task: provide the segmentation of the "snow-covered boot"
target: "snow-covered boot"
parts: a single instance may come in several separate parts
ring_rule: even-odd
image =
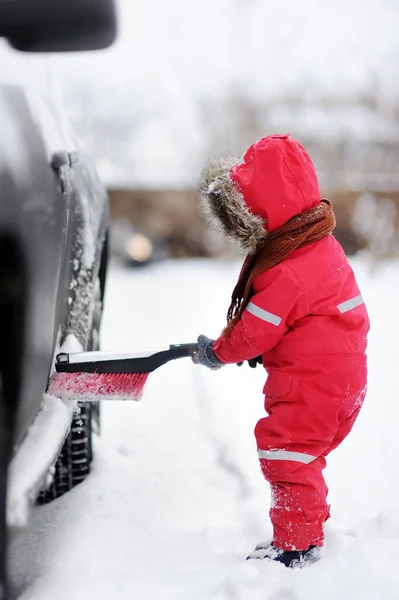
[[[317,562],[320,558],[320,547],[311,545],[308,549],[299,551],[295,550],[285,550],[277,548],[272,543],[268,544],[259,544],[252,553],[247,556],[247,560],[253,559],[264,560],[271,560],[282,563],[289,568],[301,568]]]

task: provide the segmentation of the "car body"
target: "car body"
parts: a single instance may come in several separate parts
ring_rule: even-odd
[[[12,310],[18,325],[18,343],[2,372],[2,378],[18,397],[13,402],[11,420],[13,424],[12,455],[16,454],[21,444],[27,443],[28,432],[40,411],[55,354],[71,335],[78,347],[88,349],[93,343],[92,321],[96,303],[102,299],[105,283],[108,219],[108,196],[89,158],[82,153],[55,104],[47,97],[27,91],[15,85],[0,85],[0,112],[3,122],[0,140],[0,268],[0,306],[12,305],[14,299],[5,297],[10,293],[10,277],[13,282],[11,292],[19,290],[19,300]],[[45,454],[48,464],[41,465],[25,494],[32,500],[43,483],[43,477],[54,462],[67,431],[60,429],[59,448],[48,448]],[[0,343],[6,346],[0,353],[6,355],[14,333],[11,329],[8,335],[2,336]],[[10,317],[10,309],[4,308],[0,319],[5,319],[3,330],[13,326]],[[24,487],[15,483],[16,472],[11,482],[11,503],[26,500],[14,497],[13,486]],[[11,506],[8,514],[15,514],[15,508]]]
[[[21,87],[2,85],[0,89],[0,113],[4,121],[0,141],[0,263],[0,305],[4,307],[1,320],[5,320],[2,330],[10,329],[9,335],[1,336],[0,344],[6,345],[1,354],[8,357],[2,370],[3,388],[12,387],[16,396],[10,418],[13,424],[12,455],[16,454],[21,444],[26,443],[29,429],[39,413],[56,351],[72,335],[81,348],[90,348],[94,305],[104,295],[108,218],[108,197],[89,158],[80,152],[72,136],[61,130],[55,109],[47,98],[30,98]],[[12,313],[18,325],[18,342],[10,344],[13,333],[13,325],[7,305],[11,307],[16,288],[19,292]],[[42,484],[43,464],[37,473],[38,481],[28,490],[31,499]],[[54,450],[47,452],[47,470],[55,460]],[[59,447],[67,432],[60,431]],[[45,135],[51,130],[51,139]]]
[[[92,457],[91,437],[94,425],[99,423],[99,410],[96,404],[78,404],[73,398],[67,403],[45,393],[59,349],[76,350],[97,349],[106,275],[109,219],[108,195],[89,156],[84,152],[70,125],[64,108],[49,84],[45,59],[27,57],[10,49],[0,39],[0,390],[0,599],[7,598],[6,554],[9,535],[28,523],[30,507],[39,500],[48,501],[67,491],[88,474]],[[101,0],[96,5],[96,16],[92,18],[93,0],[72,0],[66,4],[57,0],[34,0],[30,2],[0,4],[0,36],[5,35],[15,47],[25,51],[56,51],[104,48],[115,39],[114,0]],[[49,25],[60,9],[64,16],[53,30]],[[44,77],[36,77],[40,63],[44,63]]]

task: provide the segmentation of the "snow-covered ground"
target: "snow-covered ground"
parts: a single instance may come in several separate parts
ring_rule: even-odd
[[[372,273],[361,259],[353,262],[371,316],[369,389],[366,403],[351,436],[330,456],[326,475],[330,489],[332,516],[327,528],[327,543],[323,561],[303,571],[291,571],[280,565],[245,561],[245,557],[258,541],[270,538],[268,487],[259,471],[252,428],[263,413],[263,370],[231,366],[212,373],[186,359],[171,363],[151,375],[141,403],[109,403],[103,406],[102,418],[103,436],[96,441],[96,458],[93,472],[85,482],[54,503],[34,510],[29,528],[12,543],[11,565],[14,593],[23,600],[132,600],[308,600],[312,598],[355,600],[399,599],[399,572],[396,565],[399,548],[399,439],[398,432],[399,409],[396,390],[398,322],[396,318],[399,293],[399,265],[392,264]],[[141,271],[128,271],[115,266],[110,273],[102,338],[104,350],[126,350],[176,342],[194,341],[199,332],[215,337],[223,325],[230,292],[238,271],[239,263],[198,261],[167,262]]]

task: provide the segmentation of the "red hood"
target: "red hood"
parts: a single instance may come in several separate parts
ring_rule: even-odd
[[[242,162],[232,167],[230,174],[231,179],[243,195],[246,204],[252,213],[266,220],[265,226],[268,231],[272,231],[280,227],[294,216],[317,205],[321,199],[317,176],[313,163],[304,148],[294,139],[288,135],[273,135],[265,137],[255,143],[245,152]]]

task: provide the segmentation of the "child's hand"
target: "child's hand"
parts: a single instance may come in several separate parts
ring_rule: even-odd
[[[196,364],[200,364],[214,370],[220,368],[225,365],[217,358],[216,354],[212,350],[215,340],[213,340],[204,335],[200,335],[197,340],[199,349],[192,357],[193,362]]]
[[[259,355],[259,356],[252,359],[250,359],[247,361],[249,365],[251,368],[255,368],[257,365],[258,364],[263,364],[263,359],[262,355]],[[242,366],[243,362],[239,362],[241,363],[237,363],[237,366]]]

